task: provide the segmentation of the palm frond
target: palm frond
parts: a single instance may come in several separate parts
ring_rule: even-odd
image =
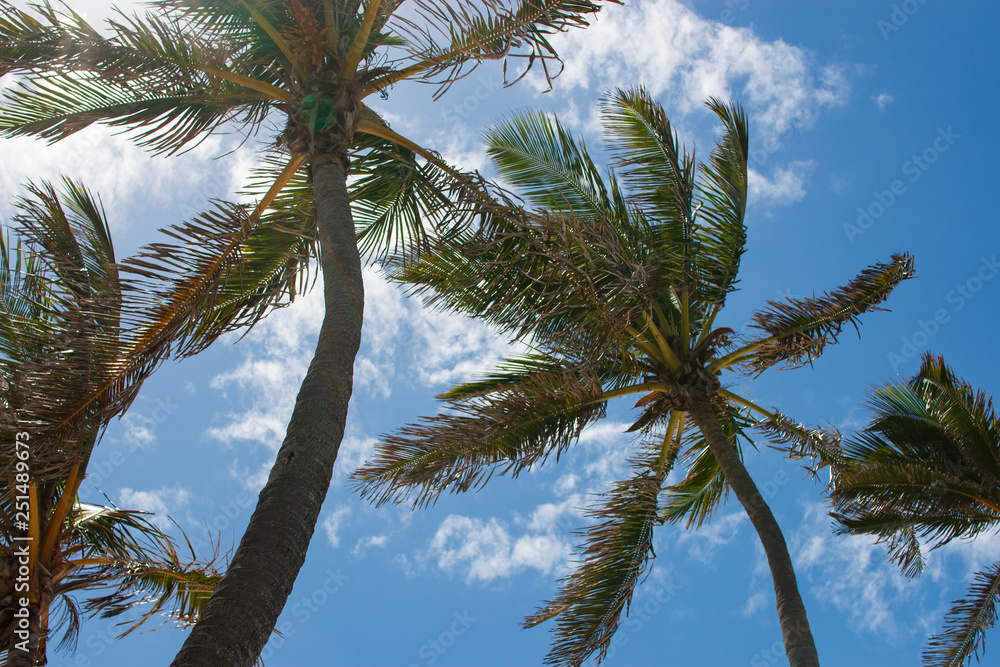
[[[609,193],[600,172],[594,163],[582,141],[578,141],[559,121],[540,112],[529,112],[516,115],[485,133],[487,151],[503,178],[520,191],[531,204],[546,211],[570,215],[582,221],[627,216],[618,193]]]
[[[253,131],[264,119],[273,100],[259,89],[236,82],[249,81],[263,74],[251,68],[239,79],[226,76],[232,60],[228,51],[180,31],[176,25],[151,15],[110,23],[115,35],[106,39],[73,14],[61,22],[55,12],[49,12],[51,39],[61,41],[63,56],[47,63],[48,70],[30,74],[4,94],[4,109],[0,116],[0,132],[7,136],[29,135],[57,141],[98,122],[133,132],[135,142],[158,153],[174,153],[207,136],[222,125],[234,121]],[[266,75],[261,85],[274,87],[273,75]]]
[[[985,651],[985,633],[995,625],[997,616],[996,606],[1000,598],[1000,561],[975,574],[966,598],[955,601],[946,616],[943,631],[931,638],[923,654],[923,664],[929,667],[955,667],[964,663],[971,663],[974,657],[978,663],[980,650]]]
[[[101,427],[100,407],[74,411],[70,409],[80,395],[95,392],[119,358],[121,299],[118,269],[100,202],[79,184],[65,179],[60,190],[48,183],[28,186],[28,194],[14,202],[19,211],[12,220],[23,245],[10,249],[4,241],[0,307],[0,372],[4,381],[5,413],[2,427],[4,443],[17,430],[32,429],[32,468],[38,479],[65,476],[72,463],[88,456]],[[13,457],[2,464],[5,471],[13,464]]]
[[[775,410],[771,410],[772,416],[756,422],[753,427],[764,432],[768,437],[771,448],[784,452],[786,457],[792,460],[810,459],[810,463],[806,468],[814,477],[820,468],[827,466],[839,460],[842,436],[836,428],[831,426],[827,429],[809,427],[790,418]]]
[[[403,501],[411,497],[416,508],[434,503],[442,491],[461,492],[484,485],[494,473],[516,475],[533,464],[543,462],[554,453],[558,459],[561,452],[574,443],[585,426],[605,414],[600,383],[569,368],[539,370],[533,368],[516,380],[509,378],[497,389],[485,395],[453,400],[447,404],[448,412],[400,429],[398,436],[386,437],[377,445],[374,459],[351,474],[361,495],[377,504]]]
[[[477,173],[458,173],[440,162],[429,160],[418,161],[415,152],[392,142],[368,134],[354,144],[351,174],[356,177],[349,185],[353,215],[358,232],[358,241],[361,252],[370,256],[373,261],[387,263],[391,261],[404,265],[429,249],[432,243],[447,243],[489,225],[491,218],[508,210],[510,206],[497,197],[498,190],[489,186]]]
[[[701,250],[695,264],[699,272],[700,297],[712,304],[722,305],[726,296],[736,285],[741,256],[745,249],[746,239],[745,217],[748,184],[747,165],[749,150],[748,121],[741,107],[735,104],[725,104],[714,97],[705,104],[723,121],[724,133],[712,151],[709,164],[701,164],[703,179],[699,179],[698,192],[702,200],[697,216],[704,222],[697,224],[695,238]]]
[[[876,264],[866,269],[845,286],[823,296],[804,299],[790,298],[782,302],[768,301],[768,308],[755,314],[752,319],[750,326],[766,333],[768,337],[750,342],[747,348],[754,351],[745,357],[748,365],[758,372],[783,361],[786,368],[802,366],[818,358],[827,344],[835,342],[845,324],[850,323],[857,329],[860,314],[881,309],[878,307],[900,282],[913,277],[913,257],[906,253],[893,255],[891,262]]]
[[[617,483],[605,496],[600,508],[589,511],[588,515],[601,521],[586,530],[586,544],[579,552],[583,560],[578,569],[563,580],[562,588],[554,599],[525,619],[524,627],[532,627],[553,618],[558,619],[552,631],[555,637],[553,645],[544,662],[549,665],[579,666],[596,651],[598,664],[603,660],[621,620],[622,612],[627,613],[636,586],[648,570],[652,548],[652,531],[657,519],[657,500],[666,471],[655,469],[658,452],[654,457],[632,460],[633,472],[630,478]]]
[[[278,208],[273,218],[264,217],[258,225],[244,206],[217,202],[214,209],[200,215],[190,222],[163,230],[172,241],[150,244],[122,263],[122,270],[135,277],[128,282],[133,308],[128,320],[136,332],[130,346],[141,357],[153,360],[168,354],[188,356],[198,353],[225,332],[249,328],[274,308],[287,303],[295,295],[299,272],[315,254],[314,224],[308,217],[289,214],[288,208]]]
[[[619,89],[605,99],[602,108],[605,131],[605,141],[613,160],[612,164],[628,189],[631,201],[636,203],[655,224],[663,242],[693,246],[693,200],[695,185],[695,158],[684,150],[661,105],[653,99],[645,89],[638,87],[626,90]]]
[[[390,29],[403,38],[408,61],[416,65],[398,64],[403,73],[411,69],[424,80],[438,85],[436,97],[443,95],[453,82],[469,74],[482,61],[502,59],[506,85],[523,78],[536,62],[540,64],[548,82],[562,70],[550,71],[550,63],[561,61],[549,40],[551,35],[576,27],[588,26],[589,16],[600,11],[601,3],[588,0],[488,0],[480,2],[469,0],[418,0],[412,4],[410,15],[396,15],[387,23]],[[508,64],[513,58],[525,62],[516,75],[507,78]],[[399,74],[386,74],[386,82],[395,81]],[[378,88],[386,85],[376,81]]]

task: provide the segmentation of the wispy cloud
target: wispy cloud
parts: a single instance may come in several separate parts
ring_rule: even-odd
[[[186,508],[189,502],[191,495],[188,490],[179,486],[172,488],[164,487],[157,490],[135,490],[127,487],[120,489],[118,505],[125,509],[141,510],[153,513],[155,516],[148,517],[151,523],[163,530],[169,530],[172,526],[170,518]]]
[[[874,98],[873,98],[877,107],[880,111],[884,111],[887,106],[894,101],[893,95],[883,92]]]

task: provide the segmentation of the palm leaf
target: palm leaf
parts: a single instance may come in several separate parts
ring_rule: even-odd
[[[601,507],[587,514],[602,521],[587,529],[586,546],[579,552],[583,560],[579,568],[562,581],[562,588],[554,599],[525,619],[524,627],[532,627],[553,618],[558,619],[552,631],[555,637],[553,645],[544,662],[549,665],[578,666],[597,651],[597,664],[604,659],[623,612],[627,614],[634,590],[648,568],[652,549],[652,529],[657,520],[657,500],[666,471],[655,469],[656,457],[632,461],[634,474],[628,479],[617,483],[605,496]]]
[[[801,366],[818,358],[827,344],[835,342],[845,324],[850,323],[857,329],[860,314],[881,309],[878,307],[900,282],[913,277],[913,257],[905,253],[893,255],[891,262],[876,264],[866,269],[845,286],[820,297],[801,299],[790,298],[782,302],[768,301],[768,308],[753,315],[750,326],[766,333],[768,337],[748,343],[747,349],[752,351],[744,357],[753,370],[758,372],[783,361],[786,368]]]
[[[527,61],[510,83],[516,82],[526,74],[536,62],[541,64],[546,80],[550,82],[560,71],[550,72],[548,63],[560,61],[548,37],[574,27],[586,27],[590,15],[600,11],[600,4],[589,0],[518,0],[514,3],[501,0],[470,1],[418,0],[412,4],[412,13],[406,16],[397,14],[388,24],[391,30],[403,38],[408,58],[397,65],[401,69],[385,74],[384,81],[374,80],[373,87],[381,88],[403,76],[408,78],[416,76],[438,85],[436,98],[444,94],[453,82],[467,75],[481,62],[487,60],[504,60],[505,80],[510,58]]]
[[[931,638],[923,654],[923,664],[929,667],[952,667],[971,662],[974,656],[978,662],[980,649],[985,651],[985,632],[996,624],[996,606],[1000,598],[1000,561],[975,574],[966,598],[953,602],[953,607],[946,615],[943,631]]]
[[[605,414],[600,383],[567,368],[529,366],[529,370],[518,377],[504,377],[495,389],[483,395],[459,389],[457,395],[462,396],[447,403],[449,413],[423,419],[421,423],[401,428],[398,436],[385,437],[380,444],[375,458],[351,474],[361,495],[377,503],[400,502],[411,496],[416,507],[432,504],[443,491],[461,492],[484,485],[495,471],[514,476],[532,464],[544,462],[553,452],[557,457],[576,440],[584,427]]]

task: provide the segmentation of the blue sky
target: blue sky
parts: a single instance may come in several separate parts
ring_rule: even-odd
[[[463,166],[490,171],[479,140],[481,129],[513,110],[539,108],[556,114],[599,148],[597,102],[607,88],[642,83],[662,102],[684,141],[706,156],[717,128],[702,103],[710,94],[742,102],[751,120],[751,197],[741,286],[718,324],[739,330],[766,300],[830,290],[896,251],[914,253],[918,279],[902,283],[883,311],[865,316],[860,339],[850,330],[811,367],[741,382],[756,399],[807,423],[832,424],[847,433],[866,422],[862,402],[870,384],[915,373],[924,350],[940,353],[973,385],[998,393],[994,330],[1000,322],[1000,221],[992,199],[1000,174],[995,110],[1000,87],[999,4],[940,1],[805,3],[747,0],[681,2],[661,0],[608,8],[590,29],[553,38],[567,65],[549,93],[535,75],[505,90],[498,67],[483,67],[434,103],[430,86],[400,85],[376,105],[395,129]],[[496,478],[480,493],[445,497],[432,509],[373,508],[351,493],[344,476],[366,458],[378,437],[435,410],[434,395],[489,368],[509,347],[477,322],[423,308],[371,270],[367,273],[365,329],[347,435],[308,558],[264,658],[267,665],[539,665],[550,641],[545,626],[522,631],[519,621],[556,591],[556,580],[572,569],[573,530],[586,524],[581,510],[623,472],[629,449],[627,405],[615,406],[564,458],[512,479]],[[165,365],[146,383],[128,415],[113,424],[93,456],[82,496],[172,516],[201,549],[219,532],[225,548],[239,539],[280,440],[321,319],[321,301],[313,293],[269,317],[242,340],[225,339],[194,359]],[[916,665],[922,646],[977,569],[1000,558],[1000,540],[988,535],[932,552],[922,578],[906,581],[869,541],[833,535],[822,491],[798,466],[763,446],[745,460],[786,533],[823,664]],[[777,665],[785,663],[764,554],[739,505],[733,500],[699,531],[662,527],[655,536],[657,559],[613,645],[607,665]],[[250,144],[215,162],[239,137],[215,136],[184,157],[153,158],[98,127],[52,147],[22,139],[0,141],[0,215],[7,219],[19,182],[64,174],[81,179],[104,197],[119,257],[156,238],[155,229],[189,217],[214,197],[232,198],[256,158]],[[166,664],[183,641],[183,632],[169,629],[116,641],[113,623],[95,619],[84,624],[77,654],[51,653],[50,665]],[[71,2],[94,21],[107,13],[107,2]]]

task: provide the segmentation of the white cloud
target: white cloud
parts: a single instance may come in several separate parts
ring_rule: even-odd
[[[679,531],[677,538],[678,544],[687,544],[691,557],[704,563],[709,563],[718,549],[726,545],[736,538],[744,524],[748,521],[747,515],[741,510],[725,515],[717,515],[713,518],[712,522],[697,529],[683,530]]]
[[[884,111],[887,106],[895,100],[892,95],[884,92],[873,98],[875,103],[879,110],[880,111]]]
[[[534,569],[546,574],[563,573],[568,570],[571,548],[568,542],[553,534],[525,534],[515,539],[511,535],[506,526],[495,517],[486,520],[451,514],[442,522],[430,543],[428,554],[433,558],[440,569],[451,574],[463,574],[466,582],[490,582],[497,579],[508,578],[527,569]]]
[[[806,181],[815,169],[816,164],[812,161],[794,161],[784,167],[779,167],[774,170],[769,178],[752,168],[748,172],[748,196],[752,204],[764,204],[787,205],[803,199],[806,193],[804,187]]]
[[[153,513],[155,516],[147,517],[151,522],[162,530],[168,530],[172,525],[169,516],[178,512],[188,504],[191,494],[184,488],[178,486],[173,488],[162,488],[158,490],[144,491],[135,490],[130,488],[122,488],[119,492],[119,506],[125,509],[141,510]]]
[[[321,524],[327,536],[329,544],[335,549],[339,547],[339,539],[338,532],[346,522],[346,519],[351,515],[352,511],[351,506],[339,506],[322,520]]]
[[[145,448],[154,444],[156,440],[155,430],[156,426],[156,422],[152,419],[146,416],[136,413],[128,413],[121,418],[124,430],[121,437],[123,442],[131,449]]]
[[[645,85],[653,95],[685,114],[700,107],[709,96],[743,101],[765,144],[775,140],[789,130],[809,126],[821,110],[844,103],[850,90],[840,66],[815,67],[810,53],[780,40],[766,41],[749,28],[736,28],[702,17],[676,0],[644,0],[620,7],[606,7],[587,31],[570,31],[552,38],[554,44],[567,65],[557,84],[563,93],[575,87],[602,92],[613,86]],[[535,85],[545,87],[539,76],[534,76]]]
[[[918,629],[906,625],[898,615],[904,602],[915,603],[918,588],[901,575],[895,566],[886,561],[884,546],[875,544],[871,538],[833,535],[826,505],[815,503],[806,506],[805,519],[791,542],[796,571],[800,572],[812,595],[827,602],[846,615],[855,629],[874,632],[896,642],[913,637]]]
[[[389,536],[382,534],[384,535],[372,536],[360,539],[352,549],[352,554],[357,557],[361,558],[369,548],[375,547],[384,548],[388,542]]]
[[[0,143],[0,194],[4,195],[0,213],[11,213],[10,204],[16,194],[23,194],[22,185],[30,180],[37,183],[44,179],[55,183],[62,175],[81,182],[101,199],[113,232],[122,232],[138,222],[129,218],[130,206],[134,201],[156,207],[167,213],[169,223],[178,223],[203,210],[211,198],[233,199],[233,190],[244,176],[252,159],[252,147],[244,146],[207,173],[199,166],[230,149],[221,137],[210,137],[187,153],[166,158],[153,156],[124,137],[115,135],[108,127],[89,127],[53,145],[25,137],[7,139]]]

